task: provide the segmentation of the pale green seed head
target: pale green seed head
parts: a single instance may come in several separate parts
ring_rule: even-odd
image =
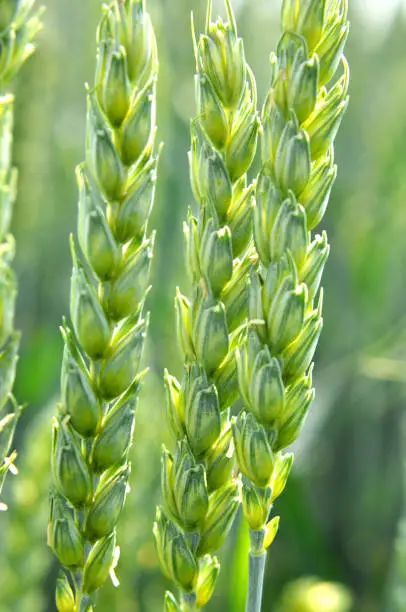
[[[149,319],[143,308],[149,289],[149,275],[154,246],[154,234],[148,236],[148,223],[154,199],[158,152],[155,148],[155,130],[156,83],[158,66],[154,31],[144,0],[117,1],[103,6],[97,37],[97,52],[95,78],[92,87],[87,87],[87,104],[86,161],[78,166],[76,175],[79,191],[78,240],[72,239],[73,270],[71,288],[71,314],[73,333],[65,322],[63,328],[65,349],[62,372],[62,415],[56,422],[52,459],[55,484],[69,502],[81,511],[75,516],[75,524],[84,542],[94,544],[87,558],[79,563],[77,580],[83,585],[83,593],[90,595],[101,587],[109,576],[115,585],[114,568],[118,559],[115,531],[127,493],[129,470],[127,461],[133,437],[138,392],[144,372],[140,373],[142,352]]]

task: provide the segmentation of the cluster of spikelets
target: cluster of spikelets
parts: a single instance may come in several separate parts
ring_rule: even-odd
[[[258,178],[254,211],[254,239],[260,263],[257,273],[252,275],[250,291],[250,327],[245,344],[237,353],[239,386],[245,410],[232,423],[238,466],[243,475],[243,511],[252,531],[252,552],[259,555],[266,549],[265,539],[275,532],[275,518],[266,526],[272,503],[282,492],[292,464],[292,455],[280,452],[297,439],[314,395],[312,384],[312,362],[322,327],[322,292],[320,284],[329,249],[326,232],[312,237],[311,232],[323,218],[336,175],[333,143],[348,103],[349,70],[342,52],[348,32],[346,0],[316,2],[285,0],[282,11],[283,32],[275,54],[271,55],[271,86],[262,111],[261,161],[262,168]],[[333,80],[341,64],[342,74]]]
[[[17,171],[12,167],[13,117],[14,98],[7,90],[11,80],[34,50],[33,39],[41,28],[40,11],[33,13],[33,1],[27,0],[18,2],[10,0],[0,3],[0,495],[7,472],[15,469],[13,463],[16,454],[11,451],[15,428],[20,414],[20,409],[12,395],[19,343],[19,333],[14,330],[14,315],[17,286],[14,274],[10,266],[14,256],[14,241],[9,232],[17,185]],[[5,509],[5,505],[0,502],[0,509]]]
[[[86,162],[77,171],[79,190],[78,244],[72,238],[73,265],[70,312],[73,329],[65,321],[62,332],[65,344],[61,380],[61,403],[58,416],[54,420],[52,462],[54,485],[51,495],[49,542],[61,563],[70,573],[70,580],[64,572],[58,580],[56,596],[58,611],[92,610],[92,594],[113,574],[118,555],[115,528],[126,497],[130,469],[128,454],[132,441],[137,395],[143,374],[138,371],[148,323],[143,308],[148,289],[154,237],[147,235],[147,225],[153,203],[157,160],[155,149],[155,94],[158,65],[154,32],[143,2],[136,0],[127,0],[105,6],[97,37],[98,51],[95,84],[88,92],[87,140]]]
[[[165,601],[166,612],[203,607],[211,597],[219,571],[219,564],[214,554],[222,545],[230,529],[239,505],[239,482],[234,478],[235,466],[231,443],[230,408],[239,395],[235,369],[235,350],[239,343],[241,326],[248,315],[247,280],[256,260],[252,244],[252,200],[254,185],[248,185],[247,173],[255,156],[259,123],[257,115],[255,82],[245,59],[243,44],[238,34],[230,3],[226,2],[228,22],[212,22],[209,2],[205,34],[195,41],[197,117],[191,123],[190,180],[198,207],[196,217],[190,210],[184,227],[187,261],[192,290],[190,300],[177,292],[175,301],[178,337],[185,361],[183,378],[181,383],[167,373],[165,377],[169,421],[175,438],[174,455],[164,448],[162,462],[162,492],[163,506],[158,509],[154,532],[162,570],[181,589],[181,602],[168,592]]]

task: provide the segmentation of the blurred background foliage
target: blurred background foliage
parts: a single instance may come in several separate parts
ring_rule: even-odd
[[[406,542],[404,489],[406,450],[404,427],[406,379],[406,63],[406,17],[399,3],[387,0],[351,0],[352,32],[347,52],[352,70],[351,103],[338,139],[339,176],[325,222],[333,249],[325,275],[325,326],[317,358],[316,375],[317,398],[296,451],[296,470],[276,510],[282,517],[280,532],[268,564],[263,610],[290,612],[397,612],[406,611]],[[76,209],[75,165],[83,159],[85,106],[83,83],[93,79],[95,30],[100,10],[99,0],[51,0],[36,55],[25,68],[16,88],[17,100],[15,159],[21,175],[13,230],[17,239],[17,270],[20,284],[17,323],[24,335],[16,389],[18,400],[29,404],[17,433],[19,477],[7,481],[9,512],[0,516],[0,612],[55,611],[52,597],[56,566],[46,546],[47,496],[51,416],[57,401],[62,346],[57,326],[68,309],[70,266],[68,235],[75,227]],[[181,247],[181,224],[191,200],[187,162],[189,118],[193,115],[193,55],[189,28],[190,10],[195,12],[197,25],[202,28],[205,0],[149,0],[160,47],[159,122],[160,138],[165,141],[153,224],[159,233],[150,301],[152,324],[147,358],[152,368],[140,402],[133,458],[132,489],[121,524],[120,588],[105,587],[98,611],[155,612],[161,609],[165,583],[158,568],[150,534],[159,490],[160,445],[166,438],[161,379],[163,366],[169,364],[174,374],[180,367],[173,326],[173,298],[175,286],[186,284]],[[256,74],[261,100],[268,86],[268,57],[278,38],[279,0],[234,0],[241,33],[245,38],[246,54]],[[247,535],[242,524],[237,524],[229,544],[222,552],[224,563],[218,589],[207,610],[244,612]],[[309,607],[305,602],[328,592],[334,595]],[[304,576],[319,576],[320,586],[313,577],[288,584]],[[326,587],[325,583],[341,583],[344,587]]]

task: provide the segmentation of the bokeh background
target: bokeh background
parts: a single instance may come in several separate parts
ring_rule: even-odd
[[[393,0],[351,0],[351,35],[347,50],[352,72],[351,103],[337,141],[338,179],[324,223],[333,249],[325,274],[325,326],[317,356],[316,375],[317,398],[296,451],[295,471],[276,509],[283,521],[268,561],[263,612],[401,612],[406,610],[406,530],[401,520],[406,514],[403,492],[406,451],[405,418],[406,370],[406,7]],[[21,174],[13,227],[18,247],[16,266],[19,279],[17,326],[24,332],[16,389],[18,399],[29,404],[17,432],[19,477],[8,477],[5,490],[10,512],[0,515],[0,612],[54,612],[53,591],[57,567],[46,543],[51,418],[57,403],[62,346],[58,326],[67,312],[70,272],[68,234],[75,229],[76,207],[75,165],[83,159],[85,110],[84,82],[93,80],[95,30],[100,10],[99,0],[49,0],[36,56],[28,62],[17,84],[15,160]],[[121,559],[118,570],[121,588],[105,587],[97,609],[101,612],[155,612],[162,609],[163,592],[167,585],[158,568],[150,532],[159,495],[160,444],[167,439],[161,378],[165,364],[176,374],[181,367],[174,337],[173,297],[176,285],[186,284],[181,245],[181,224],[191,200],[187,162],[189,118],[193,115],[193,54],[189,30],[190,10],[194,10],[198,27],[203,25],[205,0],[149,0],[160,48],[159,136],[165,142],[153,225],[159,232],[149,304],[152,320],[147,359],[152,368],[139,405],[133,460],[132,489],[120,527]],[[268,58],[279,36],[279,0],[233,0],[241,30],[262,100],[268,85]],[[244,612],[247,535],[241,520],[220,555],[223,565],[219,586],[207,611]],[[336,590],[316,581],[344,584]],[[215,8],[224,11],[220,0]],[[313,599],[312,608],[303,602]]]

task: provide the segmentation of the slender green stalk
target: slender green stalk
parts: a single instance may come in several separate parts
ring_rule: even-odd
[[[298,437],[314,394],[312,386],[312,362],[322,327],[322,292],[320,284],[329,249],[326,232],[312,237],[311,232],[322,220],[336,176],[333,143],[348,103],[347,95],[349,72],[343,51],[348,32],[347,0],[284,0],[282,11],[282,35],[275,54],[271,54],[271,87],[262,111],[262,168],[258,179],[254,212],[254,239],[260,262],[259,271],[252,274],[250,293],[250,322],[245,345],[237,354],[238,379],[245,409],[232,423],[238,465],[243,477],[243,512],[251,530],[252,556],[261,556],[271,544],[278,529],[279,517],[269,518],[273,503],[284,489],[292,465],[293,455],[281,452]],[[259,611],[262,563],[251,563],[248,612]],[[341,76],[335,76],[341,65]]]
[[[249,586],[246,610],[248,612],[260,612],[261,608],[262,594],[266,560],[266,554],[265,552],[255,556],[252,551],[250,551],[249,558]]]
[[[73,262],[70,311],[73,332],[66,320],[61,329],[65,345],[61,379],[62,397],[58,416],[54,418],[52,461],[54,485],[51,495],[49,543],[68,573],[62,572],[57,583],[56,600],[58,611],[92,611],[95,604],[94,594],[110,576],[117,585],[114,573],[119,551],[116,545],[116,525],[125,502],[130,471],[128,453],[132,443],[137,396],[143,374],[139,370],[148,319],[144,314],[144,304],[149,288],[149,272],[153,253],[154,235],[147,237],[147,225],[153,203],[157,160],[154,146],[157,63],[156,43],[152,25],[143,0],[117,0],[105,6],[97,35],[98,53],[94,88],[88,90],[87,142],[86,162],[76,169],[79,192],[78,241],[71,239]]]
[[[0,5],[0,496],[7,472],[15,471],[14,462],[17,453],[10,452],[17,423],[21,410],[12,394],[17,364],[20,335],[14,328],[14,315],[17,284],[11,265],[15,249],[14,239],[9,233],[13,207],[17,192],[17,170],[12,167],[13,117],[14,98],[9,90],[10,84],[26,60],[34,51],[33,39],[41,28],[40,11],[33,12],[33,1],[3,0]],[[6,505],[0,501],[0,510],[6,510]]]
[[[191,123],[190,173],[192,186],[198,207],[196,216],[190,211],[184,230],[186,242],[186,257],[192,285],[192,296],[190,301],[178,291],[175,302],[178,338],[184,357],[184,375],[181,383],[167,373],[165,379],[169,422],[176,441],[174,456],[164,448],[162,460],[162,489],[163,507],[158,508],[154,532],[162,570],[181,589],[180,602],[168,591],[165,601],[165,612],[203,608],[211,598],[220,567],[214,553],[221,547],[233,522],[239,503],[239,485],[234,476],[235,463],[232,450],[229,409],[238,397],[238,383],[235,370],[235,349],[241,338],[240,327],[248,315],[247,273],[255,264],[252,243],[252,197],[255,186],[247,184],[247,173],[256,152],[258,125],[255,82],[245,59],[243,43],[238,34],[230,2],[226,2],[228,22],[212,22],[209,0],[205,33],[194,43],[196,59],[196,92],[197,116]]]

